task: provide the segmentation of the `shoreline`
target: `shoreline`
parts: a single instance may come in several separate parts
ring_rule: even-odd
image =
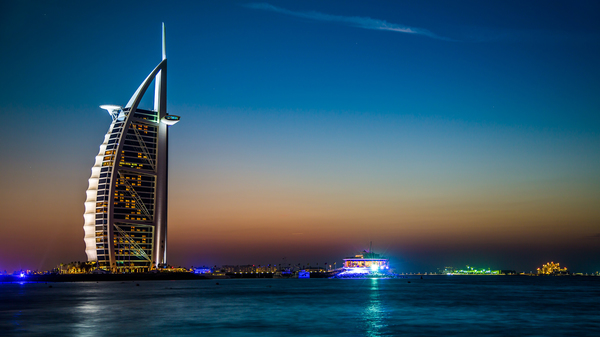
[[[152,273],[116,274],[58,274],[36,275],[28,275],[24,277],[20,277],[15,275],[0,275],[0,283],[11,283],[34,282],[42,283],[49,282],[57,283],[66,282],[97,282],[134,281],[182,280],[208,280],[231,279],[280,279],[278,278],[273,278],[273,275],[247,274],[228,274],[224,277],[212,277],[208,275],[180,272],[171,272],[167,273]],[[545,277],[593,277],[597,275],[439,275],[431,274],[427,275],[423,274],[399,274],[399,279],[407,279],[425,276],[428,277],[484,276],[482,277],[495,276],[503,276],[524,277],[528,276]],[[324,275],[315,275],[310,279],[315,279],[330,278]],[[280,278],[283,279],[292,279],[290,278]]]
[[[13,275],[0,275],[0,283],[36,282],[88,282],[111,281],[134,281],[157,280],[207,280],[211,278],[205,276],[191,273],[184,273],[170,272],[168,273],[156,273],[152,274],[148,273],[120,274],[58,274],[36,275],[26,275],[25,277],[21,277]]]

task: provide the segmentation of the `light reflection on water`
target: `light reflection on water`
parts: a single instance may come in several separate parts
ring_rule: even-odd
[[[596,336],[600,328],[600,278],[555,277],[551,278],[492,276],[439,276],[420,279],[339,280],[315,279],[304,280],[268,279],[201,281],[156,281],[134,282],[68,283],[40,284],[0,284],[0,336],[42,335],[101,336],[141,335],[158,336],[324,336],[339,335],[350,336],[441,335],[556,335]]]
[[[98,330],[94,328],[100,325],[99,318],[104,310],[107,310],[107,308],[103,308],[100,302],[93,300],[83,302],[73,309],[77,312],[77,316],[82,317],[81,321],[74,323],[74,331],[76,335],[81,336],[98,336]]]
[[[371,285],[369,293],[370,299],[367,306],[364,311],[364,316],[366,323],[366,335],[370,337],[374,337],[381,336],[380,331],[387,326],[382,305],[380,300],[379,283],[379,279],[371,279]]]

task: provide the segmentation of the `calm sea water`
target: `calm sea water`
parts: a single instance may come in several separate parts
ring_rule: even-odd
[[[0,284],[0,336],[70,335],[75,336],[286,336],[293,335],[328,336],[334,335],[355,336],[437,336],[441,335],[600,336],[600,277],[436,276],[425,276],[406,279],[369,280],[289,279],[256,279],[74,283],[45,283]]]

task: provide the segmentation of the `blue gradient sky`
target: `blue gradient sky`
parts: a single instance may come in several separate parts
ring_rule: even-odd
[[[597,2],[537,1],[426,1],[378,2],[316,1],[259,3],[238,1],[200,2],[32,1],[9,1],[0,6],[1,75],[0,108],[4,122],[0,152],[0,269],[48,269],[61,262],[85,259],[83,239],[83,204],[91,166],[111,119],[98,105],[126,103],[137,87],[160,60],[160,22],[167,25],[168,111],[182,116],[182,122],[171,129],[170,148],[169,262],[176,265],[281,263],[283,256],[292,263],[333,263],[373,242],[376,250],[389,256],[399,271],[431,271],[439,267],[468,265],[501,269],[532,270],[551,260],[585,273],[600,270],[600,98],[600,6]]]

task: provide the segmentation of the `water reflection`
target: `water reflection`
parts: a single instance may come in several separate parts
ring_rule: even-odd
[[[81,336],[95,336],[99,335],[98,331],[101,331],[97,317],[101,315],[102,309],[95,300],[91,301],[84,301],[74,309],[74,315],[76,318],[76,323],[74,324],[74,328],[76,335]]]
[[[136,282],[74,283],[38,284],[0,284],[0,336],[218,336],[285,336],[330,335],[355,336],[439,336],[463,334],[467,326],[471,335],[500,336],[519,335],[551,325],[553,331],[543,333],[549,336],[597,336],[600,330],[598,296],[600,292],[600,277],[517,278],[502,276],[441,276],[413,282],[397,279],[362,280],[296,279],[239,279],[212,281],[147,281],[136,286]]]
[[[76,335],[81,336],[95,336],[104,335],[102,328],[103,318],[106,313],[106,311],[111,309],[106,306],[106,302],[99,297],[103,294],[103,287],[97,286],[93,284],[88,284],[87,287],[80,289],[78,293],[73,296],[74,303],[72,310],[68,310],[73,320],[73,328]]]
[[[371,285],[369,291],[370,295],[368,304],[364,311],[363,316],[365,321],[366,329],[366,336],[374,337],[382,335],[382,330],[386,328],[387,324],[384,309],[382,305],[380,297],[379,280],[377,279],[371,279]]]

